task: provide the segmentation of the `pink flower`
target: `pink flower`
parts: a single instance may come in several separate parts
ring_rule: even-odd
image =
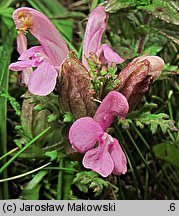
[[[110,125],[116,116],[123,118],[127,115],[128,109],[128,103],[125,97],[120,93],[116,91],[111,91],[104,99],[98,109],[94,117],[94,118],[89,117],[85,117],[81,118],[74,122],[70,129],[69,134],[70,143],[75,150],[85,154],[83,160],[83,164],[85,168],[89,168],[98,173],[104,177],[106,177],[112,173],[117,174],[115,175],[125,174],[127,170],[127,161],[124,153],[117,139],[114,138],[105,131]],[[98,145],[96,148],[95,146],[98,141]]]
[[[23,73],[24,75],[24,71],[33,67],[37,68],[29,75],[27,83],[29,91],[33,94],[38,95],[44,96],[47,95],[53,91],[55,87],[56,83],[56,79],[58,75],[56,68],[53,65],[51,61],[46,54],[42,46],[34,46],[23,52],[21,56],[17,59],[21,61],[19,61],[15,63],[10,64],[9,68],[12,70],[17,71],[22,71],[23,69]]]
[[[20,31],[17,37],[17,51],[18,51],[20,55],[25,51],[27,50],[27,39],[25,35],[21,32]],[[20,83],[23,85],[27,86],[30,75],[33,71],[32,68],[26,68],[21,72],[20,77]]]
[[[9,67],[11,70],[18,71],[24,70],[27,68],[37,67],[29,76],[29,79],[26,81],[30,92],[37,95],[47,95],[52,92],[55,87],[56,83],[56,79],[58,74],[56,70],[60,68],[60,66],[68,56],[69,50],[65,41],[64,41],[55,27],[46,16],[35,10],[27,7],[23,7],[18,9],[14,11],[13,17],[16,27],[21,33],[26,33],[27,30],[29,30],[33,36],[37,38],[41,45],[42,46],[36,46],[24,51],[20,53],[21,55],[16,63],[12,63]]]
[[[106,44],[101,45],[102,35],[106,28],[106,21],[107,15],[105,11],[105,7],[103,6],[98,6],[93,10],[89,16],[88,20],[84,37],[84,45],[83,50],[82,61],[86,68],[89,68],[88,64],[86,60],[90,55],[90,53],[96,54],[99,58],[103,64],[109,64],[113,63],[113,62],[117,64],[122,62],[125,61]]]

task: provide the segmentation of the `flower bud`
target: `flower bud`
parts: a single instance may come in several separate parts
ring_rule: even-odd
[[[157,56],[142,56],[140,57],[139,57],[135,59],[134,60],[134,61],[138,61],[139,62],[145,60],[145,59],[149,61],[150,65],[149,75],[155,76],[154,77],[154,79],[156,79],[160,76],[165,64],[162,58],[161,58]]]
[[[161,73],[164,66],[164,62],[160,57],[156,56],[143,56],[135,59],[124,68],[119,74],[117,78],[120,82],[116,90],[120,92],[127,98],[129,105],[130,110],[132,110],[138,103],[141,99],[144,94],[149,90],[150,86],[154,80],[155,79],[159,77]]]

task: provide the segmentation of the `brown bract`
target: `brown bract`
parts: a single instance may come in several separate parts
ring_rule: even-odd
[[[116,90],[122,93],[126,98],[128,100],[129,106],[130,111],[138,104],[142,97],[149,89],[154,79],[154,76],[150,74],[150,62],[146,59],[142,61],[134,61],[128,64],[119,74],[117,79],[121,80],[120,81],[120,83]]]
[[[92,90],[91,85],[90,76],[87,70],[74,54],[75,53],[71,52],[68,59],[64,62],[61,68],[58,78],[57,86],[59,94],[60,106],[61,104],[64,109],[64,111],[68,111],[72,113],[76,118],[79,118],[85,116],[93,116],[97,108],[97,106],[94,100],[93,96],[94,94],[94,90]]]

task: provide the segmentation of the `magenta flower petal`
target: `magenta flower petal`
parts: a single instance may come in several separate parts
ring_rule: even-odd
[[[21,32],[19,32],[17,36],[17,51],[18,51],[20,55],[25,51],[27,50],[27,39],[25,35]],[[33,70],[31,70],[33,69],[29,67],[29,68],[24,69],[20,74],[20,83],[23,85],[27,86],[30,74],[31,74]]]
[[[36,52],[44,53],[44,48],[43,50],[42,46],[36,46],[32,47],[24,51],[18,59],[19,60],[26,60],[33,56]]]
[[[69,51],[68,47],[66,43],[60,35],[58,31],[52,23],[46,16],[34,9],[26,7],[22,7],[20,8],[15,10],[13,14],[13,18],[17,29],[22,30],[20,31],[25,31],[29,30],[30,31],[32,35],[34,35],[43,47],[47,55],[51,60],[53,65],[56,66],[60,65],[68,56]],[[52,52],[52,50],[51,45],[53,47],[57,46],[58,48],[58,53],[57,55]]]
[[[100,174],[101,176],[106,177],[111,174],[114,168],[114,164],[112,159],[110,155],[108,150],[109,146],[104,143],[100,143],[98,147],[94,149],[90,150],[84,155],[83,162],[84,167],[92,170]]]
[[[103,64],[107,64],[111,65],[113,63],[118,64],[123,62],[125,60],[121,58],[117,53],[112,50],[114,49],[111,49],[109,45],[105,44],[104,43],[101,47],[100,51],[99,49],[97,56],[98,54],[99,58]]]
[[[88,20],[84,37],[84,45],[83,49],[82,62],[85,66],[87,68],[89,67],[85,59],[85,57],[89,57],[89,54],[92,53],[96,54],[96,53],[100,47],[101,39],[102,39],[102,35],[106,28],[106,21],[107,15],[105,12],[105,7],[101,6],[97,6],[90,14]]]
[[[17,43],[17,51],[18,51],[20,55],[26,50],[27,50],[27,39],[25,35],[21,32],[20,32],[17,37],[17,41],[16,39]]]
[[[70,129],[69,134],[69,139],[71,144],[74,149],[82,153],[83,153],[94,147],[94,146],[98,139],[98,137],[103,131],[100,125],[91,118],[89,117],[83,117],[74,122]]]
[[[117,139],[113,138],[114,140],[114,141],[111,145],[109,149],[111,158],[112,158],[114,165],[113,173],[116,175],[125,174],[127,171],[127,162],[126,157]]]
[[[30,68],[34,66],[34,60],[28,60],[24,61],[20,61],[13,63],[12,62],[9,66],[9,69],[15,71],[21,71],[27,68]]]
[[[104,130],[110,126],[116,115],[117,116],[121,118],[124,119],[128,112],[129,106],[126,98],[120,93],[116,91],[112,91],[108,93],[108,94],[102,101],[102,102],[98,108],[94,116],[94,120],[98,122]]]
[[[69,55],[65,54],[65,49],[63,52],[63,47],[62,47],[58,45],[58,46],[51,41],[44,39],[42,45],[46,52],[49,58],[54,66],[60,66],[65,61],[68,56]],[[56,62],[56,58],[58,57],[58,59]],[[45,48],[44,46],[45,43]],[[69,51],[68,52],[69,54]]]
[[[28,88],[31,93],[35,95],[45,96],[52,92],[54,89],[56,84],[57,72],[55,69],[49,62],[43,61],[37,68],[30,76],[28,84]]]

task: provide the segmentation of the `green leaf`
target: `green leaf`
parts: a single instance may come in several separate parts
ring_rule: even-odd
[[[0,7],[5,8],[9,7],[11,4],[15,2],[15,0],[1,0],[0,5]]]
[[[1,8],[0,6],[0,16],[5,17],[7,17],[12,18],[12,14],[14,10],[14,9],[10,7],[6,8]]]
[[[22,142],[18,139],[14,139],[14,143],[16,144],[19,149],[23,148],[22,147]]]
[[[45,109],[47,107],[44,105],[39,104],[35,106],[34,106],[33,110],[40,111]]]
[[[90,10],[91,11],[95,8],[96,8],[98,4],[98,0],[93,0],[92,3]]]
[[[100,195],[102,192],[104,188],[104,187],[108,187],[108,185],[106,181],[100,178],[98,174],[92,171],[86,172],[88,171],[86,171],[78,173],[73,181],[73,185],[74,183],[79,189],[81,191],[85,193],[87,193],[89,189],[92,189],[95,194],[94,196],[96,197]]]
[[[38,200],[39,198],[39,192],[41,187],[40,183],[43,179],[44,177],[48,172],[49,171],[42,170],[38,172],[34,177],[23,189],[20,196],[21,199],[30,200]]]
[[[70,123],[74,121],[74,117],[72,113],[68,112],[66,112],[63,117],[64,117],[63,122],[66,123]]]
[[[9,101],[15,111],[16,115],[18,115],[18,117],[21,113],[21,106],[20,105],[14,97],[10,96],[8,92],[6,91],[0,91],[0,97],[3,97]]]
[[[56,114],[50,114],[50,116],[49,114],[47,118],[49,123],[52,122],[57,121],[58,117]]]
[[[161,144],[155,145],[153,148],[154,152],[156,156],[156,157],[173,165],[174,166],[179,167],[179,148],[176,147],[176,146],[169,144],[163,143]]]
[[[178,131],[178,130],[175,126],[175,121],[170,119],[168,115],[164,113],[155,114],[151,114],[151,111],[158,106],[154,103],[145,103],[143,107],[140,109],[136,111],[134,111],[128,114],[126,119],[122,122],[121,120],[120,123],[122,123],[123,128],[127,129],[129,128],[131,124],[135,123],[136,125],[142,129],[143,129],[145,125],[149,126],[150,129],[153,134],[156,133],[159,128],[161,128],[162,132],[165,133],[168,129],[172,131]]]
[[[158,130],[158,127],[160,127],[163,133],[166,133],[167,129],[171,130],[172,131],[177,131],[177,129],[174,124],[174,121],[170,119],[168,115],[164,113],[155,114],[143,113],[140,117],[136,122],[138,124],[140,123],[141,125],[145,124],[146,125],[150,125],[150,129],[153,134]]]
[[[179,16],[178,14],[179,10],[176,5],[174,1],[168,0],[153,0],[153,3],[149,5],[145,6],[138,6],[138,9],[141,9],[151,13],[156,17],[160,19],[166,21],[164,22],[171,23],[177,25],[179,25]]]
[[[0,88],[5,91],[8,91],[9,77],[9,71],[8,66],[10,62],[11,55],[13,48],[13,44],[15,37],[15,29],[10,26],[7,25],[0,20],[1,25],[0,30],[1,39],[0,40],[0,46],[2,42],[0,57]],[[7,99],[3,97],[0,97],[0,156],[2,153],[2,155],[6,154],[7,150]],[[8,187],[7,182],[4,182],[1,187],[2,187],[1,191],[0,192],[1,193],[0,198],[7,199],[9,198]],[[4,165],[4,167],[3,172],[1,176],[1,178],[7,178],[7,170]],[[6,159],[4,159],[2,164],[6,164]]]
[[[178,44],[179,44],[179,25],[175,25],[170,23],[166,23],[166,22],[162,20],[158,20],[154,18],[153,17],[153,21],[151,23],[151,31],[155,32],[166,37],[168,39]]]
[[[149,31],[147,35],[146,34],[145,42],[142,54],[153,55],[157,55],[157,53],[161,51],[166,43],[168,42],[168,39],[163,35],[159,34],[151,29],[150,27],[149,30]]]
[[[24,189],[29,190],[30,190],[37,186],[48,172],[47,170],[42,170],[38,172],[33,178],[24,188]]]
[[[61,172],[59,172],[59,178],[60,176],[62,177],[61,180],[62,181],[61,184],[61,188],[57,188],[61,190],[61,199],[65,200],[69,200],[72,193],[71,192],[71,187],[73,180],[75,176],[75,172],[68,171],[68,169],[73,169],[71,170],[75,169],[76,166],[78,166],[78,162],[73,162],[70,160],[66,158],[64,158],[63,164],[66,169],[67,168],[65,172],[65,169]]]
[[[112,13],[113,13],[119,10],[124,9],[131,7],[133,7],[139,5],[143,5],[150,4],[150,0],[126,0],[128,1],[124,0],[109,0],[107,6],[106,5],[106,10]]]
[[[45,153],[46,156],[51,158],[50,161],[52,161],[56,159],[58,155],[58,154],[57,150],[52,150],[54,151],[49,151]]]
[[[20,156],[20,154],[21,154],[27,149],[37,140],[47,132],[50,128],[49,126],[48,128],[44,130],[29,142],[27,143],[26,144],[26,145],[13,155],[13,157],[8,160],[0,169],[0,175],[6,168],[7,170],[7,168],[16,158]]]

